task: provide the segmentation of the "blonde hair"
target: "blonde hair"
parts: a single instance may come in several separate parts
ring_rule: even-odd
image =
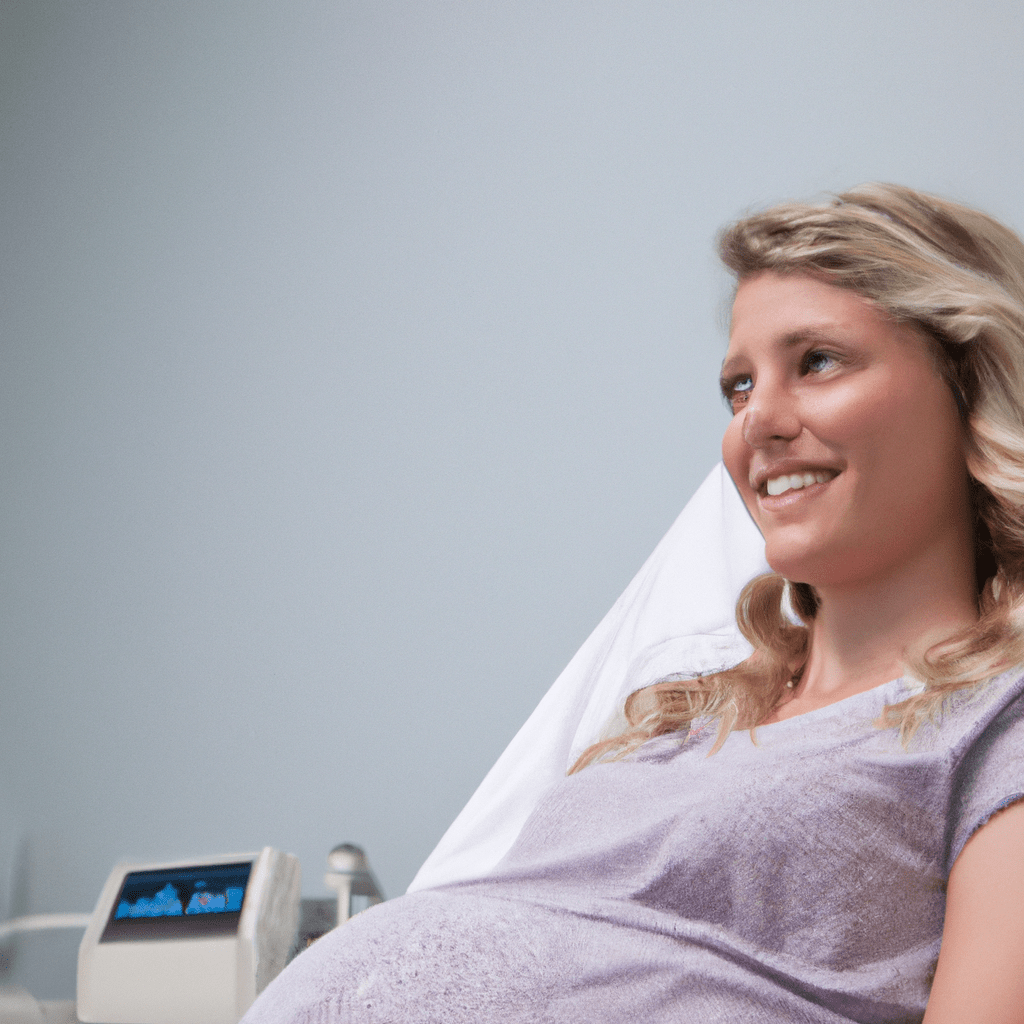
[[[868,298],[897,321],[917,326],[932,340],[938,367],[953,391],[967,430],[967,466],[971,477],[980,620],[933,647],[907,666],[925,685],[920,693],[886,708],[878,724],[898,728],[905,743],[923,721],[939,713],[946,697],[1024,660],[1024,244],[1018,236],[986,214],[944,199],[891,184],[864,184],[827,202],[782,204],[738,221],[721,232],[719,255],[739,281],[765,271],[783,274],[808,273]],[[788,680],[802,671],[817,603],[812,588],[769,573],[752,580],[739,595],[736,623],[755,651],[743,664],[719,673],[685,681],[662,681],[631,695],[624,708],[629,728],[618,736],[589,747],[570,770],[570,774],[598,760],[622,757],[652,737],[686,729],[698,715],[719,719],[716,751],[734,727],[753,728],[775,708]]]

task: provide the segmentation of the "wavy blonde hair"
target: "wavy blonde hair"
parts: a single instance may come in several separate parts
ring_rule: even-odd
[[[979,587],[979,621],[934,646],[906,666],[925,686],[921,692],[884,710],[878,725],[898,728],[905,743],[923,721],[938,714],[947,696],[1024,661],[1024,244],[1018,236],[986,214],[942,198],[890,184],[866,184],[821,203],[787,203],[741,219],[721,232],[719,254],[739,282],[758,273],[809,274],[864,296],[898,322],[917,326],[932,340],[938,368],[953,391],[966,428],[968,470],[972,479],[976,570]],[[734,728],[753,728],[776,707],[788,681],[803,670],[817,600],[812,588],[772,573],[755,578],[742,590],[737,607],[737,626],[755,649],[751,658],[731,669],[696,679],[663,681],[630,695],[624,709],[629,727],[622,734],[589,747],[570,769],[570,774],[596,761],[621,758],[652,737],[686,729],[698,715],[719,720],[715,752]]]

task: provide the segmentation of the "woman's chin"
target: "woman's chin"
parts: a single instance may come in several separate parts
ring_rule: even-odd
[[[804,583],[815,587],[827,581],[829,574],[827,570],[828,559],[816,558],[809,553],[783,552],[773,551],[769,545],[766,549],[766,561],[772,570],[793,583]]]

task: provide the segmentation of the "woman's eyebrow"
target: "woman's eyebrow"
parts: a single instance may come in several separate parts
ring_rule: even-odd
[[[834,343],[836,339],[834,331],[821,327],[807,327],[798,329],[783,335],[774,341],[779,348],[786,349],[809,342],[828,343]],[[726,356],[721,368],[720,376],[723,381],[733,373],[737,371],[739,365],[742,361],[742,355]]]

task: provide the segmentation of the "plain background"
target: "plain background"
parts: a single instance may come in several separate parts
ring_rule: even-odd
[[[531,709],[634,573],[715,460],[727,415],[715,391],[730,283],[713,256],[717,229],[750,208],[875,180],[895,180],[968,201],[1023,229],[1024,7],[1020,3],[863,0],[694,3],[639,0],[175,0],[2,0],[0,29],[0,915],[90,910],[113,863],[278,847],[301,856],[306,896],[323,896],[324,855],[341,840],[363,844],[388,895],[398,895]],[[78,935],[51,937],[63,960],[37,974],[37,996],[66,994]]]

